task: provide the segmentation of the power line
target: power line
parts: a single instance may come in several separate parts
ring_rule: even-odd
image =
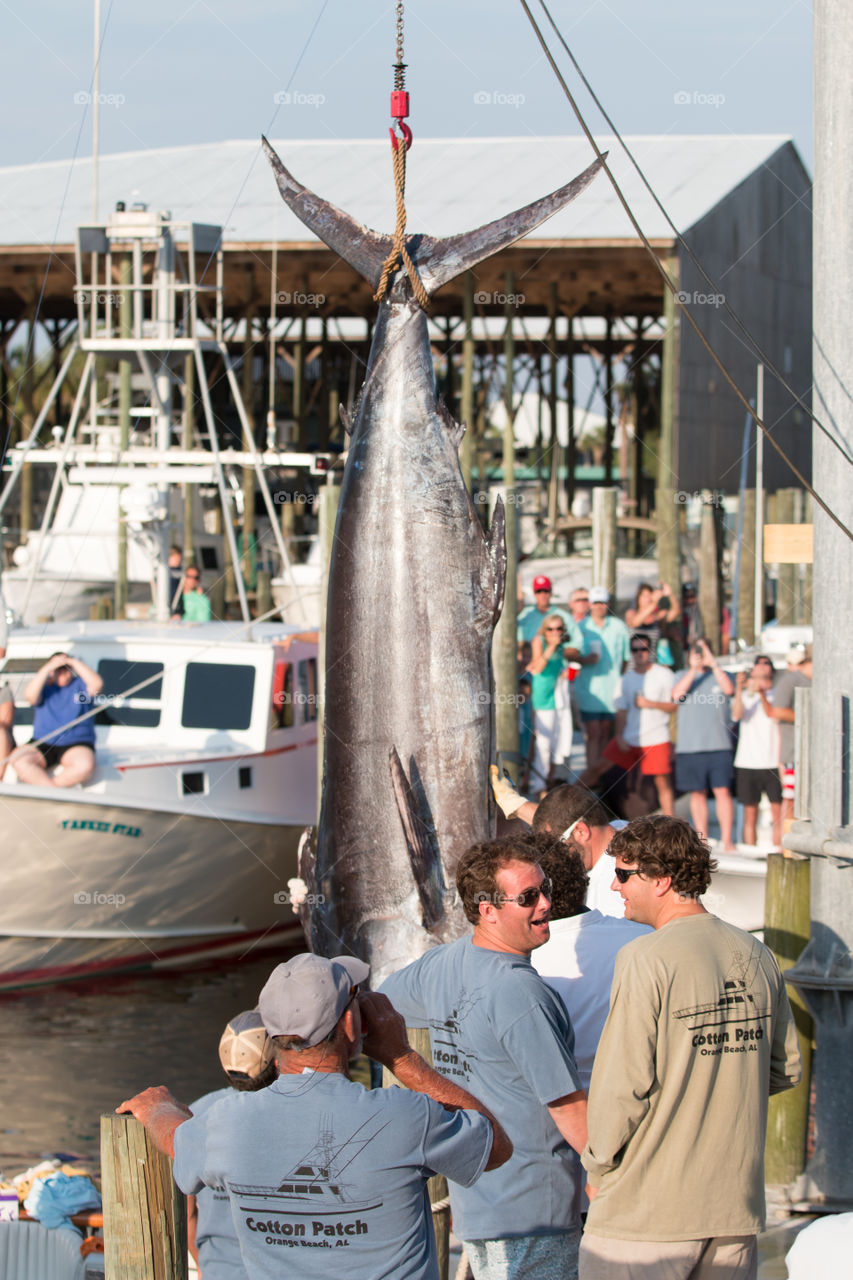
[[[844,443],[836,438],[790,385],[745,324],[727,302],[717,283],[710,277],[688,243],[681,234],[646,176],[642,168],[598,97],[556,24],[544,0],[539,0],[541,6],[580,79],[593,101],[626,154],[656,206],[673,232],[677,241],[705,281],[717,296],[723,298],[722,306],[751,345],[755,354],[848,462],[853,463],[853,458],[846,448]]]
[[[662,279],[686,319],[716,366],[741,403],[752,415],[757,425],[803,487],[838,528],[853,542],[853,533],[819,495],[787,455],[766,425],[757,415],[711,345],[694,318],[678,298],[678,290],[652,248],[622,192],[587,124],[557,65],[545,39],[525,0],[520,1],[546,57],[566,96],[585,135],[608,177],[624,210]]]

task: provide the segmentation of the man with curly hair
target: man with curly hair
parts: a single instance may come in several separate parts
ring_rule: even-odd
[[[610,1008],[593,1069],[589,1102],[589,1141],[582,1158],[588,1173],[591,1205],[580,1255],[580,1280],[633,1280],[652,1275],[672,1280],[693,1280],[712,1275],[728,1280],[753,1280],[757,1273],[756,1236],[765,1226],[763,1157],[769,1095],[797,1085],[801,1072],[797,1035],[783,980],[774,957],[757,939],[708,913],[700,902],[714,868],[707,842],[687,822],[661,814],[636,820],[614,836],[610,849],[627,919],[651,925],[654,933],[629,943],[617,956]]]
[[[489,1175],[480,1191],[449,1183],[454,1232],[462,1240],[476,1280],[521,1280],[535,1275],[543,1280],[576,1279],[581,1179],[577,1156],[586,1144],[586,1101],[571,1048],[572,1029],[563,1003],[533,969],[529,956],[549,939],[550,886],[539,864],[539,848],[534,836],[523,834],[474,845],[459,860],[455,881],[473,934],[435,948],[384,981],[381,989],[411,1026],[429,1027],[435,1069],[478,1094],[499,1115],[515,1150],[503,1170]]]

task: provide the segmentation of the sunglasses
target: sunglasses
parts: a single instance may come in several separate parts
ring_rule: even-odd
[[[545,877],[538,887],[532,887],[515,896],[502,895],[502,902],[513,902],[524,908],[529,908],[536,905],[541,895],[550,900],[552,891],[552,882],[549,877]]]
[[[650,652],[649,646],[639,645],[636,646],[632,645],[629,650],[633,653],[646,653]]]
[[[554,631],[564,633],[564,628],[560,626],[549,626],[544,629],[547,631]]]
[[[628,881],[631,876],[640,875],[642,871],[638,868],[633,868],[615,867],[614,872],[615,876],[619,883],[624,884]]]

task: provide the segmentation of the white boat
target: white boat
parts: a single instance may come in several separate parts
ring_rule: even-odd
[[[175,222],[143,207],[115,213],[104,224],[80,227],[77,234],[78,332],[28,439],[11,451],[1,513],[26,463],[47,467],[50,482],[40,526],[18,549],[19,569],[3,574],[12,605],[29,620],[42,612],[61,617],[63,595],[80,601],[87,586],[112,587],[120,563],[123,580],[144,588],[143,621],[62,621],[10,628],[1,676],[16,696],[15,743],[32,740],[33,711],[22,695],[32,675],[57,651],[80,658],[103,678],[96,719],[96,771],[84,786],[23,784],[8,765],[0,787],[4,837],[0,851],[0,989],[247,952],[301,935],[287,892],[301,832],[317,818],[317,633],[305,627],[306,612],[293,608],[294,623],[252,622],[235,533],[237,470],[252,469],[286,577],[290,562],[265,472],[271,467],[313,467],[315,457],[257,450],[223,334],[223,265],[220,227]],[[242,622],[172,623],[168,548],[176,539],[176,509],[184,509],[196,562],[210,573],[222,573],[227,546]],[[244,450],[222,449],[207,380],[206,357],[221,360],[244,433]],[[38,435],[76,355],[83,366],[67,425],[53,430],[53,445],[39,446]],[[97,359],[103,369],[118,361],[126,392],[122,405],[98,397]],[[187,428],[187,361],[200,399],[204,432]],[[213,496],[221,503],[218,519],[207,521]]]
[[[22,701],[22,688],[50,654],[61,650],[82,659],[104,678],[96,719],[96,770],[89,783],[73,789],[18,783],[10,766],[0,787],[4,835],[1,855],[4,892],[0,905],[0,989],[140,968],[170,966],[224,954],[239,955],[300,936],[289,901],[287,879],[295,874],[299,836],[316,815],[317,681],[316,636],[282,624],[165,625],[103,622],[10,631],[4,675],[17,698],[15,738],[19,745],[32,737],[32,708]]]

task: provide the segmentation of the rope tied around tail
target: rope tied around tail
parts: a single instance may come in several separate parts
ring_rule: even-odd
[[[409,278],[415,295],[423,310],[427,312],[429,305],[429,297],[406,247],[405,240],[406,222],[405,193],[406,145],[401,139],[392,151],[396,197],[396,226],[391,250],[383,265],[381,278],[374,298],[375,302],[381,302],[386,294],[390,278],[401,260]]]

